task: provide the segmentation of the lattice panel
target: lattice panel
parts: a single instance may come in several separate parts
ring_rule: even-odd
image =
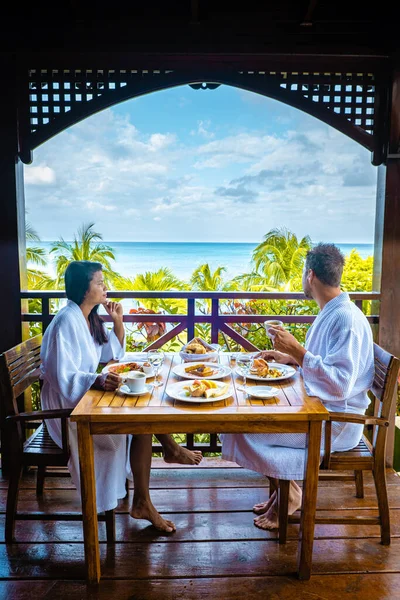
[[[341,115],[353,124],[372,134],[374,129],[375,99],[375,78],[373,73],[346,73],[272,72],[247,71],[240,73],[257,77],[266,78],[270,82],[274,82],[282,88],[305,99],[319,104]]]
[[[156,70],[127,70],[79,69],[69,70],[31,69],[29,73],[29,114],[31,135],[39,132],[42,139],[48,137],[44,130],[49,130],[49,138],[52,125],[62,116],[66,122],[66,113],[71,112],[71,122],[75,122],[72,115],[78,112],[84,116],[92,114],[89,103],[107,95],[108,99],[115,94],[116,102],[121,96],[129,97],[127,85],[132,97],[140,92],[140,88],[144,81],[156,78],[168,84],[168,76],[179,76],[178,71]],[[242,78],[254,82],[254,89],[258,88],[268,96],[268,90],[284,90],[300,98],[303,103],[314,103],[338,114],[356,126],[371,134],[374,128],[375,83],[373,74],[357,73],[330,73],[241,71],[232,73],[233,80],[238,81]],[[217,87],[213,84],[195,84],[198,88]],[[229,73],[225,73],[222,78],[229,82]],[[196,73],[193,69],[193,81],[196,81]]]
[[[139,77],[160,75],[162,71],[112,70],[38,70],[34,69],[29,72],[30,129],[32,133],[56,119],[60,115],[67,113],[83,103],[91,102],[94,98],[98,98],[106,92],[117,91],[127,86],[128,82]]]

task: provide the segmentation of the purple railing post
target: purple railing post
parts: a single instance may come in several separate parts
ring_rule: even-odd
[[[43,297],[41,298],[42,304],[42,331],[43,335],[49,325],[51,320],[50,317],[50,298],[48,297]]]
[[[218,343],[219,323],[219,299],[213,297],[211,307],[211,315],[212,319],[211,324],[211,343]]]
[[[194,338],[195,334],[195,299],[193,298],[188,298],[187,303],[187,333],[188,341],[192,340]]]

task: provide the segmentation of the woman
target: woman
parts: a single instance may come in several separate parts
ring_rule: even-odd
[[[123,323],[123,310],[121,304],[107,301],[107,292],[100,263],[85,261],[75,261],[70,263],[65,272],[65,287],[68,300],[67,305],[59,311],[44,334],[41,351],[41,376],[43,383],[41,398],[43,409],[73,408],[91,387],[111,391],[115,390],[121,382],[120,377],[114,373],[100,374],[95,373],[100,362],[107,362],[112,359],[121,359],[125,352],[125,335]],[[127,439],[125,435],[99,435],[93,437],[94,449],[97,507],[98,513],[115,508],[119,499],[125,497]],[[134,483],[134,497],[130,514],[134,517],[147,519],[158,529],[169,532],[176,530],[173,523],[162,518],[151,503],[149,492],[149,482],[151,462],[151,435],[130,436],[130,462]],[[201,455],[179,447],[170,436],[159,436],[164,447],[165,461],[197,464],[201,459]],[[79,461],[76,424],[69,422],[70,461],[68,465],[74,483],[79,490]],[[47,426],[53,440],[61,447],[61,424],[59,420],[48,420]],[[113,329],[108,331],[98,313],[98,308],[101,303],[113,321]]]

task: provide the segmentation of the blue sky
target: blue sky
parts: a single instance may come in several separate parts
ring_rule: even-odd
[[[376,169],[371,165],[369,152],[345,136],[316,119],[274,100],[226,86],[211,90],[192,90],[189,85],[152,94],[125,102],[91,117],[61,133],[35,150],[33,164],[24,168],[27,218],[44,241],[62,237],[69,240],[82,223],[93,222],[107,241],[194,241],[259,242],[267,231],[275,227],[286,227],[300,236],[309,234],[314,241],[372,243],[374,232]]]

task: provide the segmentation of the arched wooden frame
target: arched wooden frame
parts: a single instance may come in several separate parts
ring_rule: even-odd
[[[19,123],[20,157],[23,162],[30,163],[32,150],[55,135],[89,116],[123,101],[149,93],[188,84],[196,88],[214,88],[222,84],[236,87],[275,99],[303,111],[332,126],[371,151],[373,164],[378,165],[385,161],[388,113],[388,86],[386,81],[373,73],[330,73],[296,72],[246,71],[209,72],[197,69],[188,70],[72,69],[31,69],[20,81]]]

